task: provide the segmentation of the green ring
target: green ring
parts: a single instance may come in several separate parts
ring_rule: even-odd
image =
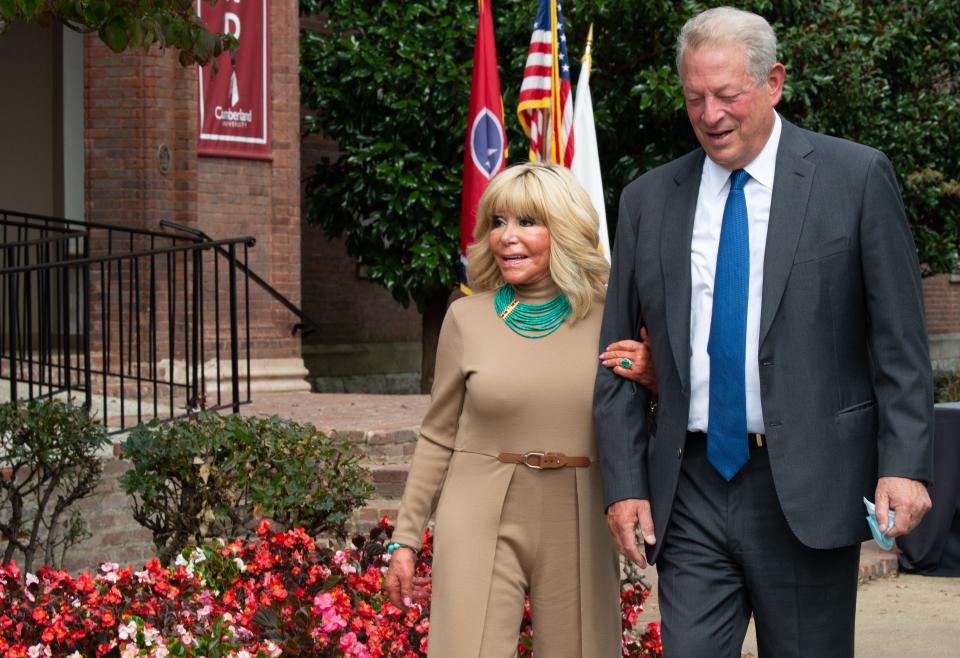
[[[630,369],[632,367],[633,363],[629,358],[623,357],[625,358],[620,359],[619,364],[622,368],[626,369]]]

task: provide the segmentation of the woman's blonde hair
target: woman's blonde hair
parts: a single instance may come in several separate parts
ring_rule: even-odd
[[[558,165],[529,162],[508,167],[493,179],[480,199],[474,233],[475,242],[468,249],[468,279],[472,288],[478,291],[497,289],[505,283],[490,248],[488,238],[493,217],[511,213],[517,217],[531,217],[547,226],[550,237],[549,275],[566,295],[572,308],[571,320],[581,319],[587,314],[593,302],[604,298],[609,266],[599,248],[598,216],[587,193],[567,168]]]

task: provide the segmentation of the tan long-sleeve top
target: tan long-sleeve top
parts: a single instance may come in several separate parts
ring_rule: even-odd
[[[514,468],[526,468],[502,463],[495,457],[501,452],[554,451],[573,456],[589,456],[594,463],[589,468],[576,468],[579,507],[581,611],[584,656],[614,656],[619,654],[620,640],[618,561],[606,529],[591,412],[602,304],[596,302],[587,317],[572,324],[567,321],[549,336],[533,339],[517,335],[495,314],[492,291],[454,301],[445,318],[439,341],[431,405],[423,421],[400,510],[394,541],[417,547],[432,513],[436,514],[430,644],[432,656],[474,656],[479,649],[501,509]],[[522,303],[544,304],[559,292],[550,279],[517,289]]]

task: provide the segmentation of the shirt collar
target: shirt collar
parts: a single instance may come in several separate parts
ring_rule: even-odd
[[[754,160],[744,167],[752,179],[772,190],[773,185],[777,153],[782,129],[782,122],[778,113],[774,112],[775,120],[771,134],[763,148]],[[713,196],[718,196],[724,190],[731,173],[706,156],[703,168],[702,183],[706,192]]]

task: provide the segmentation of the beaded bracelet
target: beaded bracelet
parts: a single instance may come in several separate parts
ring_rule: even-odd
[[[388,544],[386,548],[386,552],[391,555],[396,549],[401,548],[407,548],[416,552],[411,546],[404,544],[396,542],[391,542],[393,543]]]

